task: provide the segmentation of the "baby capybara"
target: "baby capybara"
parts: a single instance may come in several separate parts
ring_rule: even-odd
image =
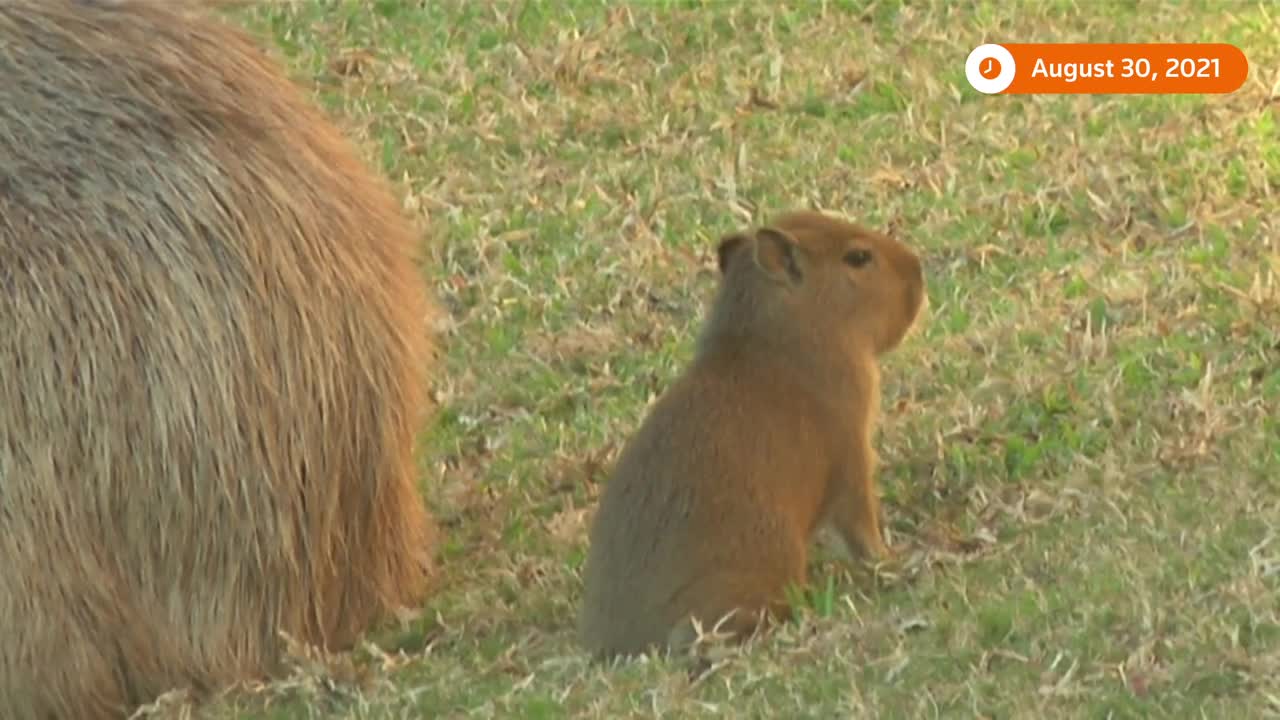
[[[911,332],[928,301],[922,263],[916,251],[901,241],[831,214],[801,210],[781,214],[767,225],[725,235],[717,246],[721,283],[691,364],[655,403],[618,458],[591,525],[578,636],[593,656],[604,659],[656,650],[680,650],[694,637],[692,619],[743,640],[761,622],[790,615],[786,591],[805,584],[809,542],[819,527],[832,526],[852,554],[875,559],[891,554],[882,537],[873,434],[880,402],[880,360]]]

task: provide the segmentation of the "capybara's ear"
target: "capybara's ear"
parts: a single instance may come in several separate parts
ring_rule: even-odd
[[[769,276],[781,282],[797,285],[803,278],[798,248],[794,238],[785,232],[772,227],[764,227],[755,232],[754,257],[757,265],[763,269]]]
[[[723,274],[727,272],[728,266],[734,254],[746,244],[749,238],[746,233],[741,232],[737,232],[725,236],[721,239],[717,247],[718,264],[720,272]]]

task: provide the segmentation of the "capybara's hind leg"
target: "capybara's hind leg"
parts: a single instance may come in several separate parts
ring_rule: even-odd
[[[778,583],[767,576],[721,571],[709,574],[685,589],[670,607],[675,608],[687,608],[687,612],[673,626],[667,637],[667,646],[673,653],[682,652],[697,639],[698,631],[694,624],[695,619],[703,634],[726,637],[732,642],[742,642],[773,623],[791,618],[791,609],[784,596],[786,582]],[[797,584],[803,582],[803,574],[791,573],[789,581]]]

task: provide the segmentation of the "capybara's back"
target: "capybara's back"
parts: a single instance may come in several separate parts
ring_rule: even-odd
[[[330,649],[345,646],[390,608],[422,602],[429,579],[435,529],[414,483],[413,440],[426,415],[425,373],[431,360],[430,304],[412,254],[417,238],[388,187],[248,36],[180,1],[3,0],[0,4],[0,716],[11,720],[116,717],[174,687],[207,689],[272,672],[280,658],[280,632]]]

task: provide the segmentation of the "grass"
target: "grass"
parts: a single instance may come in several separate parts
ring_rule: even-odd
[[[1100,718],[1280,716],[1280,12],[1267,3],[964,3],[830,0],[784,4],[655,0],[647,3],[370,0],[366,2],[262,2],[237,14],[269,43],[405,192],[407,207],[431,225],[429,281],[452,316],[437,391],[444,408],[424,438],[423,487],[447,534],[440,588],[418,619],[381,630],[350,657],[299,660],[293,676],[221,696],[195,709],[209,718],[422,717],[614,718],[627,716]],[[881,483],[898,563],[874,573],[819,551],[800,620],[732,652],[696,679],[679,663],[655,659],[608,669],[590,666],[572,638],[588,518],[613,458],[651,401],[685,364],[715,281],[713,247],[718,236],[793,206],[839,209],[872,226],[896,228],[926,256],[932,308],[925,327],[885,363]],[[998,41],[1227,41],[1245,49],[1252,71],[1243,89],[1228,96],[980,96],[964,82],[963,60],[974,45]],[[189,711],[178,698],[156,713]]]

